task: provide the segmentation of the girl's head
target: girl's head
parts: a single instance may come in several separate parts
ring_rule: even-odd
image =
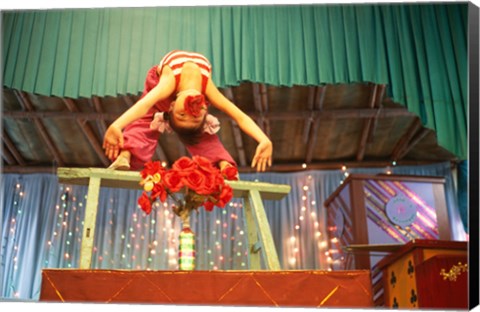
[[[203,95],[199,91],[192,89],[178,92],[176,100],[173,102],[168,115],[168,121],[170,126],[179,136],[184,143],[192,145],[198,143],[198,141],[203,132],[203,127],[207,114],[207,103]]]

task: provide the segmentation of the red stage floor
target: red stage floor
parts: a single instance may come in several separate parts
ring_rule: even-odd
[[[368,308],[373,306],[370,276],[370,271],[348,271],[338,272],[316,271],[150,271],[104,270],[47,269],[42,271],[42,284],[40,301],[51,302],[86,302],[109,303],[146,303],[186,305],[254,306],[299,307],[331,307]]]

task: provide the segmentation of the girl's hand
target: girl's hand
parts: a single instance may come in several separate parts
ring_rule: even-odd
[[[116,159],[119,153],[121,148],[123,148],[124,141],[122,132],[119,128],[112,124],[110,125],[105,134],[103,143],[103,147],[105,150],[105,155],[112,161]]]
[[[273,148],[272,143],[271,141],[267,139],[260,142],[257,147],[256,152],[253,158],[251,168],[256,167],[257,171],[265,171],[267,164],[270,168],[272,161],[272,152]]]

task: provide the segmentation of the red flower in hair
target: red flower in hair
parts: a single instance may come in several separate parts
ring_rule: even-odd
[[[185,112],[195,117],[201,116],[200,115],[201,111],[204,106],[206,106],[206,104],[205,99],[203,95],[199,94],[200,95],[191,96],[187,96],[185,99],[184,104]]]

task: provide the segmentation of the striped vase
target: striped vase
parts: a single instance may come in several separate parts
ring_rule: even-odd
[[[179,252],[178,256],[179,270],[189,271],[195,269],[195,233],[191,230],[189,222],[189,216],[183,220],[182,229],[179,236]]]

